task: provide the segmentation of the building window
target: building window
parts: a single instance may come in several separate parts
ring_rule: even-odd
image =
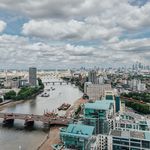
[[[150,148],[150,142],[148,141],[142,141],[142,148]]]
[[[136,142],[132,143],[131,141],[130,145],[136,147],[140,147],[140,143],[134,143]]]

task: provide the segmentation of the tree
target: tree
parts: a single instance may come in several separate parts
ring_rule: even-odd
[[[2,98],[0,98],[0,103],[3,102]]]
[[[16,98],[16,92],[13,90],[10,91],[6,93],[5,92],[4,99],[14,99],[15,96]]]

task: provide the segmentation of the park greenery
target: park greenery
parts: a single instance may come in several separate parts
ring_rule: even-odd
[[[128,98],[133,98],[133,99],[141,101],[150,103],[150,93],[144,92],[141,93],[137,92],[131,92],[127,94],[125,93],[124,93],[120,95]]]
[[[82,108],[80,104],[74,113],[74,119],[77,119],[78,118]]]
[[[143,104],[131,101],[126,101],[126,106],[133,108],[134,110],[140,113],[145,114],[150,114],[150,105],[146,104]]]
[[[39,85],[34,87],[26,86],[28,87],[22,87],[18,93],[17,93],[13,90],[10,91],[6,93],[5,92],[4,99],[19,100],[26,100],[34,97],[41,92],[44,88],[44,86],[41,80],[42,79],[38,79],[38,81]]]
[[[1,99],[0,97],[0,103],[4,102],[3,101],[2,97]]]
[[[121,96],[134,99],[134,100],[138,100],[136,101],[126,101],[126,106],[133,108],[134,110],[140,113],[145,114],[150,114],[150,104],[147,103],[150,103],[150,93],[142,92],[144,93],[133,92],[131,92],[127,94],[125,93],[121,94]],[[143,103],[144,102],[146,103]]]
[[[4,99],[10,100],[8,99],[14,99],[16,96],[16,92],[13,90],[10,91],[6,93],[5,92]]]

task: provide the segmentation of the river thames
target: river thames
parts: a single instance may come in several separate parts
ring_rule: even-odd
[[[72,104],[84,94],[78,89],[78,88],[73,85],[69,84],[65,84],[59,85],[61,84],[54,84],[56,85],[49,84],[51,85],[46,85],[44,91],[48,93],[51,96],[47,97],[44,97],[38,96],[34,99],[9,107],[5,108],[2,112],[18,113],[29,114],[36,114],[41,115],[46,111],[56,111],[59,106],[63,103],[67,103]],[[1,118],[0,123],[0,149],[3,150],[36,150],[47,134],[47,133],[43,131],[43,127],[41,122],[35,122],[34,129],[31,131],[26,131],[24,128],[24,121],[16,120],[15,119],[14,126],[15,127],[10,128],[10,129],[2,127],[2,122],[3,120]],[[58,81],[58,79],[51,79],[50,77],[46,77],[41,80],[46,81]],[[55,88],[55,90],[51,90],[51,87]],[[60,115],[64,114],[62,113],[64,112],[59,112]]]

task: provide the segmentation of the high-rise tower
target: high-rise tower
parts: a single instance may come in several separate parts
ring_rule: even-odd
[[[30,67],[29,70],[29,85],[34,86],[38,85],[37,84],[37,69],[34,67]]]

